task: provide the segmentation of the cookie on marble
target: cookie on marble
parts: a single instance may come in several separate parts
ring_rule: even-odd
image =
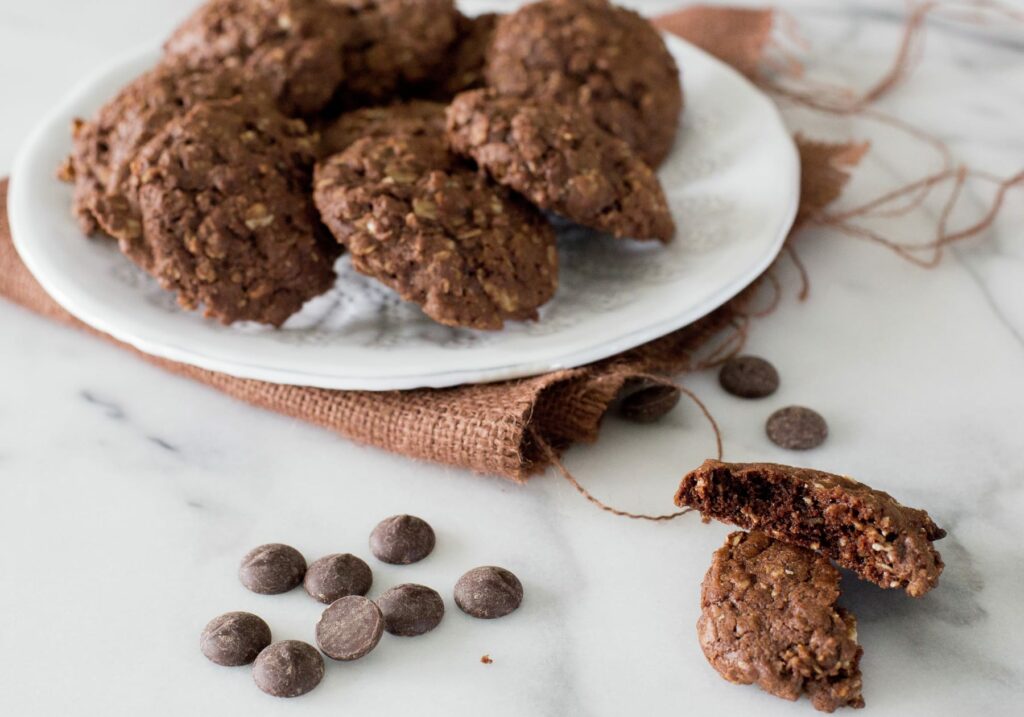
[[[577,108],[528,98],[502,96],[491,90],[475,90],[458,95],[447,110],[447,138],[454,152],[470,157],[497,182],[518,192],[539,207],[561,215],[581,225],[626,238],[670,241],[676,229],[661,185],[651,168],[623,141],[603,130]]]
[[[353,25],[352,12],[332,0],[211,0],[203,5],[175,30],[164,46],[166,55],[197,68],[237,67],[254,80],[266,84],[272,89],[280,109],[287,114],[306,116],[317,112],[328,104],[345,75],[343,49],[349,41]]]
[[[309,299],[326,291],[334,281],[333,262],[339,250],[320,226],[309,194],[310,176],[317,140],[302,120],[289,119],[265,107],[239,98],[201,103],[171,122],[143,148],[133,165],[132,180],[137,199],[141,229],[137,248],[128,254],[147,256],[140,264],[156,277],[164,288],[176,293],[179,304],[188,309],[205,308],[205,315],[227,323],[246,320],[279,326]]]
[[[859,663],[863,650],[857,642],[855,617],[837,605],[840,575],[825,557],[807,549],[774,540],[763,533],[734,532],[727,539],[724,546],[714,553],[712,564],[703,581],[701,595],[701,615],[697,624],[698,638],[707,660],[724,679],[737,684],[755,684],[773,695],[793,701],[806,693],[816,710],[832,712],[839,707],[864,707]]]
[[[345,113],[329,123],[321,131],[321,156],[326,157],[343,151],[356,141],[365,137],[384,137],[398,133],[429,136],[439,138],[443,136],[445,123],[445,104],[423,100],[413,100],[385,106],[366,107]]]
[[[712,518],[747,529],[763,532],[774,538],[817,551],[881,587],[905,590],[911,596],[920,597],[936,586],[944,564],[932,542],[946,536],[925,511],[903,506],[890,495],[845,477],[815,470],[768,463],[728,463],[709,459],[683,479],[675,498],[676,505],[698,509],[706,521]]]
[[[346,74],[341,101],[348,106],[390,99],[401,89],[420,84],[435,76],[446,60],[449,49],[457,37],[458,13],[452,0],[330,0],[336,5],[352,12],[353,32],[344,47]]]
[[[363,139],[317,166],[313,193],[322,218],[337,240],[349,250],[354,269],[389,286],[405,299],[419,304],[427,315],[442,324],[492,330],[501,329],[505,321],[537,318],[537,309],[553,296],[557,281],[557,256],[554,231],[539,211],[450,154],[440,139],[399,134],[390,137]]]
[[[545,0],[527,5],[497,22],[485,72],[488,85],[509,96],[529,97],[575,105],[595,120],[602,128],[627,142],[650,166],[657,167],[669,154],[676,136],[683,99],[678,68],[657,30],[640,15],[602,0]]]
[[[136,247],[133,241],[141,231],[128,187],[131,164],[141,148],[171,120],[182,115],[199,101],[229,99],[245,92],[254,102],[270,99],[269,92],[237,69],[226,68],[218,71],[197,70],[176,62],[164,62],[129,83],[90,120],[76,119],[73,124],[73,148],[60,173],[62,178],[74,183],[73,212],[87,236],[102,231],[121,241],[123,250],[131,255]],[[147,258],[137,254],[133,259],[140,262]]]

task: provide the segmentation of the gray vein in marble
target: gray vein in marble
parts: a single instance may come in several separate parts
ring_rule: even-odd
[[[952,253],[959,265],[963,267],[968,275],[976,285],[978,290],[991,310],[992,314],[1022,349],[1024,349],[1024,335],[1009,319],[992,295],[988,286],[979,273],[976,267],[960,251],[953,249]]]
[[[123,409],[116,403],[110,400],[100,398],[92,392],[84,388],[79,395],[88,403],[102,409],[108,418],[119,421],[125,419],[126,415]]]
[[[180,448],[156,436],[146,436],[147,440],[165,450],[172,453],[178,453]]]

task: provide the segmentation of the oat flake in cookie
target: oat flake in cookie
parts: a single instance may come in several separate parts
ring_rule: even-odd
[[[73,149],[61,171],[62,178],[74,182],[73,211],[84,233],[91,235],[101,229],[121,242],[121,248],[140,264],[149,259],[133,241],[142,234],[136,206],[129,189],[130,166],[141,148],[171,120],[182,115],[199,101],[229,99],[244,92],[252,101],[270,101],[270,93],[258,83],[249,81],[241,71],[227,68],[214,72],[192,69],[180,63],[165,62],[129,83],[90,120],[76,119],[73,125]]]
[[[773,695],[794,701],[806,693],[817,710],[832,712],[839,707],[864,707],[859,663],[863,650],[857,643],[856,620],[851,614],[835,605],[839,595],[839,573],[825,557],[804,548],[779,542],[761,533],[734,532],[728,537],[724,546],[715,552],[712,564],[702,583],[701,614],[697,626],[699,640],[707,660],[726,680],[740,684],[755,684]]]
[[[324,233],[308,192],[316,139],[301,120],[291,120],[262,105],[238,99],[198,104],[184,116],[170,122],[140,153],[132,168],[142,227],[139,249],[128,254],[148,256],[140,264],[156,277],[164,288],[176,292],[179,304],[188,309],[204,306],[206,315],[228,323],[245,320],[279,326],[307,300],[326,291],[334,281],[333,263],[339,248]]]
[[[270,86],[281,110],[287,114],[310,115],[327,106],[344,76],[342,51],[349,39],[352,23],[350,13],[332,0],[211,0],[202,6],[175,31],[164,45],[166,55],[194,67],[206,69],[229,67],[239,68],[250,78]]]
[[[577,105],[604,129],[627,142],[652,168],[665,160],[674,143],[683,101],[678,69],[657,30],[640,15],[602,0],[544,0],[524,7],[499,21],[490,48],[486,74],[488,85],[503,94]]]
[[[490,90],[478,90],[458,95],[447,111],[447,136],[453,151],[470,157],[499,183],[514,189],[539,207],[558,213],[577,223],[620,237],[669,241],[676,230],[662,187],[653,171],[623,141],[606,132],[576,108],[540,101],[501,96]]]
[[[887,493],[873,489],[849,478],[815,470],[767,463],[725,463],[709,459],[684,478],[675,498],[676,505],[698,509],[706,521],[712,518],[748,529],[761,531],[775,538],[818,551],[867,580],[886,588],[902,589],[914,597],[920,597],[937,585],[944,565],[932,542],[946,536],[925,511],[903,506]]]
[[[382,138],[399,133],[434,137],[439,138],[443,136],[445,124],[445,105],[436,102],[421,100],[414,100],[385,106],[363,108],[345,113],[321,129],[321,156],[327,157],[345,150],[356,141],[368,137]]]
[[[346,79],[340,101],[351,105],[369,101],[380,101],[393,97],[398,90],[421,83],[435,76],[445,61],[449,48],[456,39],[458,16],[453,0],[329,0],[336,6],[346,8],[352,13],[353,32],[344,49]]]
[[[557,254],[553,229],[539,211],[448,153],[441,140],[397,134],[393,137],[364,139],[316,166],[314,194],[322,218],[338,241],[349,249],[354,269],[387,284],[407,300],[419,303],[427,315],[444,325],[500,330],[506,320],[536,319],[538,308],[553,296],[557,281]]]

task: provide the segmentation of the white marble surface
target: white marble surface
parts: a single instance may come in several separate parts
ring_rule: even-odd
[[[599,513],[553,473],[522,486],[416,463],[344,442],[323,431],[252,409],[144,364],[102,343],[0,302],[0,712],[6,715],[378,714],[457,715],[809,714],[809,703],[792,704],[722,681],[704,661],[695,637],[699,581],[728,528],[688,518],[667,524],[637,523]],[[1024,694],[1022,593],[1024,589],[1024,436],[1024,192],[1017,190],[986,239],[961,245],[933,272],[914,268],[875,247],[823,231],[809,231],[799,244],[813,279],[812,300],[802,305],[789,294],[778,313],[756,324],[748,348],[775,361],[785,381],[778,395],[754,404],[723,395],[711,373],[686,378],[722,422],[727,458],[793,461],[852,474],[928,510],[951,534],[940,545],[948,566],[938,589],[920,601],[844,579],[846,605],[859,616],[868,715],[1019,715]],[[329,663],[323,686],[297,701],[274,700],[254,689],[248,669],[215,667],[197,652],[198,633],[208,617],[240,608],[263,614],[279,638],[311,639],[318,606],[298,591],[280,598],[249,595],[234,577],[244,551],[264,541],[288,541],[310,557],[346,549],[368,557],[365,538],[377,518],[410,511],[429,519],[438,531],[438,551],[419,565],[397,568],[374,562],[375,593],[405,580],[432,584],[446,595],[449,612],[438,631],[417,639],[386,638],[372,655],[353,664]],[[90,68],[142,40],[164,33],[190,4],[166,0],[89,2],[1,0],[0,5],[0,172],[36,119]],[[1005,175],[1023,165],[1024,34],[1005,25],[996,33],[934,26],[919,71],[883,106],[946,137],[959,159]],[[624,508],[665,512],[679,476],[713,451],[708,429],[692,406],[683,405],[658,427],[640,428],[609,419],[599,444],[572,449],[566,462],[595,493]],[[865,86],[880,72],[899,35],[897,4],[785,3],[815,43],[814,73]],[[483,563],[503,564],[521,575],[528,595],[521,610],[503,621],[479,622],[459,613],[449,591],[461,571]],[[834,136],[871,136],[876,148],[851,187],[850,198],[865,197],[898,177],[914,176],[921,156],[899,137],[855,120],[818,127]],[[786,403],[809,403],[829,418],[833,436],[821,449],[795,456],[769,445],[761,428],[768,412]],[[908,237],[925,237],[932,217],[921,211],[903,225]],[[650,13],[673,6],[673,0],[637,3]]]

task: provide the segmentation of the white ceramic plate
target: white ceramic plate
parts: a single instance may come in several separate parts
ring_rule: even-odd
[[[64,308],[91,326],[150,354],[241,377],[325,388],[388,390],[504,380],[589,363],[638,345],[695,321],[730,299],[759,275],[775,258],[794,220],[799,196],[799,164],[795,147],[772,102],[733,69],[681,40],[665,38],[683,71],[686,105],[675,150],[660,172],[679,231],[671,245],[612,240],[567,227],[559,231],[560,284],[556,297],[542,309],[539,322],[515,323],[496,333],[439,326],[384,287],[355,273],[344,257],[338,261],[339,281],[329,293],[311,301],[279,330],[248,324],[226,327],[179,308],[171,296],[122,256],[111,240],[83,238],[70,214],[71,189],[54,178],[56,169],[70,148],[69,125],[74,116],[91,116],[115,91],[156,62],[159,50],[151,47],[118,60],[85,82],[40,124],[17,157],[8,200],[14,243],[32,274]]]

